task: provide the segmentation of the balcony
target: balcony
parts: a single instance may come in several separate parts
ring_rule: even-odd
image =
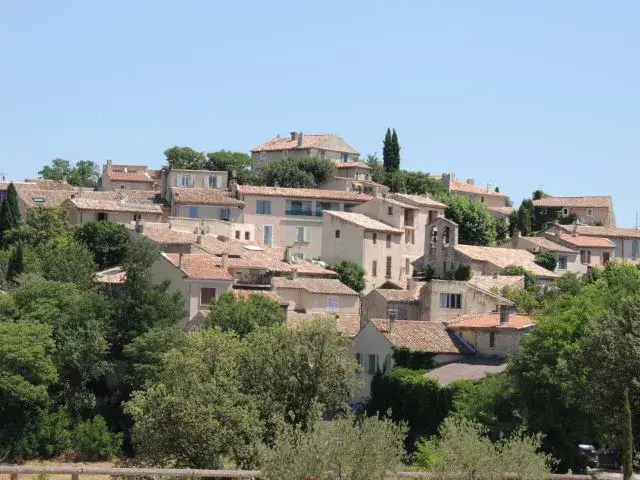
[[[271,287],[271,282],[272,274],[268,272],[252,271],[244,272],[234,279],[234,285],[236,286],[267,287]]]
[[[291,209],[286,209],[285,211],[285,215],[290,216],[313,216],[313,212],[311,210]]]

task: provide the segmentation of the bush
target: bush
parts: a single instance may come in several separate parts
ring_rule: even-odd
[[[347,260],[343,260],[329,266],[329,269],[335,271],[338,275],[338,279],[343,283],[358,293],[362,292],[366,286],[365,279],[365,272],[362,266],[355,262]]]
[[[71,447],[77,461],[91,461],[106,460],[110,458],[118,452],[122,444],[122,433],[114,434],[110,432],[103,417],[97,416],[91,420],[83,422],[77,425],[71,433]]]
[[[405,347],[397,347],[393,349],[393,356],[394,364],[399,367],[403,367],[415,370],[421,370],[433,368],[433,356],[435,354],[417,351],[412,351]]]
[[[460,265],[454,272],[454,280],[461,281],[466,281],[470,280],[472,276],[472,272],[470,266],[466,266]]]
[[[557,261],[554,254],[550,252],[540,252],[535,255],[535,263],[540,266],[546,269],[554,272],[557,266]]]

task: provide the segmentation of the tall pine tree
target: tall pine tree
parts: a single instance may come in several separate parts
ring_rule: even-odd
[[[8,263],[6,275],[6,279],[10,282],[14,280],[17,276],[21,275],[24,271],[24,266],[22,244],[19,242],[12,252]]]
[[[13,183],[10,183],[7,192],[7,197],[5,198],[0,206],[0,247],[7,247],[6,237],[6,232],[18,226],[20,219],[20,214],[18,204],[17,192]]]
[[[390,170],[388,171],[394,172],[400,170],[400,146],[398,141],[398,137],[394,128],[393,130],[391,140],[391,147]]]
[[[383,167],[386,173],[392,171],[391,167],[392,137],[391,131],[388,127],[384,140],[383,145]]]

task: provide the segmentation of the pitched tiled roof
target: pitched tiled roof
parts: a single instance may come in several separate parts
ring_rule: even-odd
[[[126,199],[118,200],[104,200],[81,197],[77,197],[68,199],[68,203],[80,210],[112,212],[150,213],[162,214],[162,205],[150,203],[145,203],[133,200]]]
[[[611,196],[589,196],[567,197],[561,197],[551,196],[532,201],[535,207],[575,207],[598,208],[606,208],[613,209],[613,201]]]
[[[512,265],[521,266],[535,275],[542,277],[557,277],[557,274],[537,265],[534,261],[534,255],[526,250],[496,247],[492,247],[465,245],[458,245],[455,247],[457,251],[475,261],[487,262],[494,265],[499,268],[503,268]]]
[[[431,207],[447,208],[445,204],[432,199],[426,196],[418,195],[413,195],[401,193],[397,193],[392,195],[399,200],[407,202],[411,202],[417,205]]]
[[[31,187],[42,190],[64,190],[75,191],[76,187],[65,182],[56,180],[42,179],[27,179],[22,185],[27,187]]]
[[[561,234],[558,238],[573,246],[578,248],[582,247],[605,248],[615,248],[615,243],[610,240],[605,238],[586,236],[567,234]]]
[[[399,235],[404,233],[403,230],[395,228],[361,213],[338,211],[325,211],[325,213],[361,227],[367,230],[385,233],[395,234]]]
[[[307,188],[294,188],[272,187],[260,186],[242,185],[237,187],[239,193],[245,195],[253,195],[298,198],[308,198],[312,199],[345,201],[364,202],[372,199],[371,195],[349,192],[328,190]]]
[[[638,229],[627,228],[607,227],[596,226],[578,225],[577,228],[577,233],[584,236],[594,236],[606,238],[629,238],[640,239],[640,230]]]
[[[212,259],[211,255],[205,254],[186,254],[164,253],[162,255],[174,265],[184,272],[188,277],[193,279],[214,280],[233,280],[233,277],[225,270],[219,267],[216,262]]]
[[[110,171],[105,174],[113,181],[120,181],[142,183],[153,183],[154,180],[145,172],[126,172]]]
[[[499,275],[495,276],[489,275],[475,275],[467,282],[471,285],[489,292],[496,289],[499,291],[506,287],[520,287],[524,288],[524,276],[511,276]]]
[[[297,328],[306,323],[308,323],[317,318],[324,319],[328,321],[335,322],[338,332],[351,337],[355,336],[359,332],[360,326],[360,314],[338,314],[314,313],[303,313],[291,311],[287,313],[287,326],[290,328]]]
[[[25,204],[27,208],[39,207],[56,208],[60,207],[74,192],[71,190],[55,190],[35,188],[32,186],[24,186],[27,184],[16,184],[16,189],[19,199]]]
[[[386,319],[373,319],[369,322],[388,339],[393,346],[407,348],[413,351],[418,351],[430,353],[451,354],[463,353],[461,349],[456,343],[449,332],[448,332],[444,323],[432,321],[420,321],[398,320],[391,322]]]
[[[351,295],[356,296],[359,294],[341,282],[337,279],[307,278],[296,278],[295,280],[281,277],[277,277],[273,279],[273,285],[275,289],[301,289],[310,293],[340,295]]]
[[[451,191],[455,192],[468,193],[480,195],[490,196],[505,197],[505,195],[489,188],[476,186],[462,181],[452,178],[450,183]]]
[[[276,292],[267,290],[255,290],[237,289],[233,289],[232,291],[235,297],[239,299],[246,299],[253,295],[258,295],[263,296],[268,299],[277,303],[282,306],[288,306],[289,302],[279,296]]]
[[[417,208],[416,206],[396,200],[392,198],[386,198],[382,199],[383,202],[398,206],[407,209],[416,210]]]
[[[451,321],[448,325],[451,330],[468,329],[492,329],[496,328],[518,330],[530,328],[535,324],[535,320],[531,317],[526,315],[514,314],[510,315],[508,323],[504,324],[500,324],[500,313],[487,313],[483,314],[469,313],[460,316]]]
[[[278,136],[258,146],[251,150],[252,152],[267,151],[276,151],[315,148],[322,150],[328,150],[353,154],[358,155],[358,152],[347,144],[342,138],[334,134],[309,134],[303,133],[301,145],[298,144],[298,138],[282,137]]]
[[[419,289],[415,289],[411,291],[407,290],[389,289],[383,289],[379,288],[374,290],[388,302],[395,303],[419,303],[419,295],[420,291]]]
[[[209,205],[219,205],[243,207],[245,203],[230,196],[227,191],[217,189],[199,188],[190,188],[172,187],[171,189],[173,196],[173,203],[178,204]]]
[[[565,246],[555,242],[545,237],[527,236],[521,238],[539,247],[544,250],[552,252],[565,253],[576,253],[576,252]]]
[[[358,168],[371,169],[371,167],[364,162],[360,161],[356,161],[358,162],[340,162],[335,164],[335,168]]]
[[[486,206],[487,210],[505,215],[510,215],[516,210],[512,207],[507,206],[501,207],[492,207]]]
[[[445,386],[460,380],[480,380],[492,374],[496,374],[505,371],[508,363],[508,359],[495,357],[485,357],[477,356],[468,356],[458,361],[445,364],[432,369],[425,373],[425,377],[437,380],[441,385]]]

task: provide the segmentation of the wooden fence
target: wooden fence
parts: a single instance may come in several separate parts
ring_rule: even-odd
[[[127,480],[132,480],[141,477],[203,478],[201,477],[251,480],[255,480],[263,478],[260,471],[239,470],[218,470],[184,469],[133,468],[50,466],[22,466],[0,465],[0,475],[10,474],[10,480],[19,480],[19,475],[70,475],[72,480],[80,480],[81,475],[98,475],[123,478]],[[393,472],[388,475],[388,480],[407,479],[427,479],[436,480],[434,476],[428,472]],[[549,480],[592,480],[596,478],[589,475],[550,475]]]

